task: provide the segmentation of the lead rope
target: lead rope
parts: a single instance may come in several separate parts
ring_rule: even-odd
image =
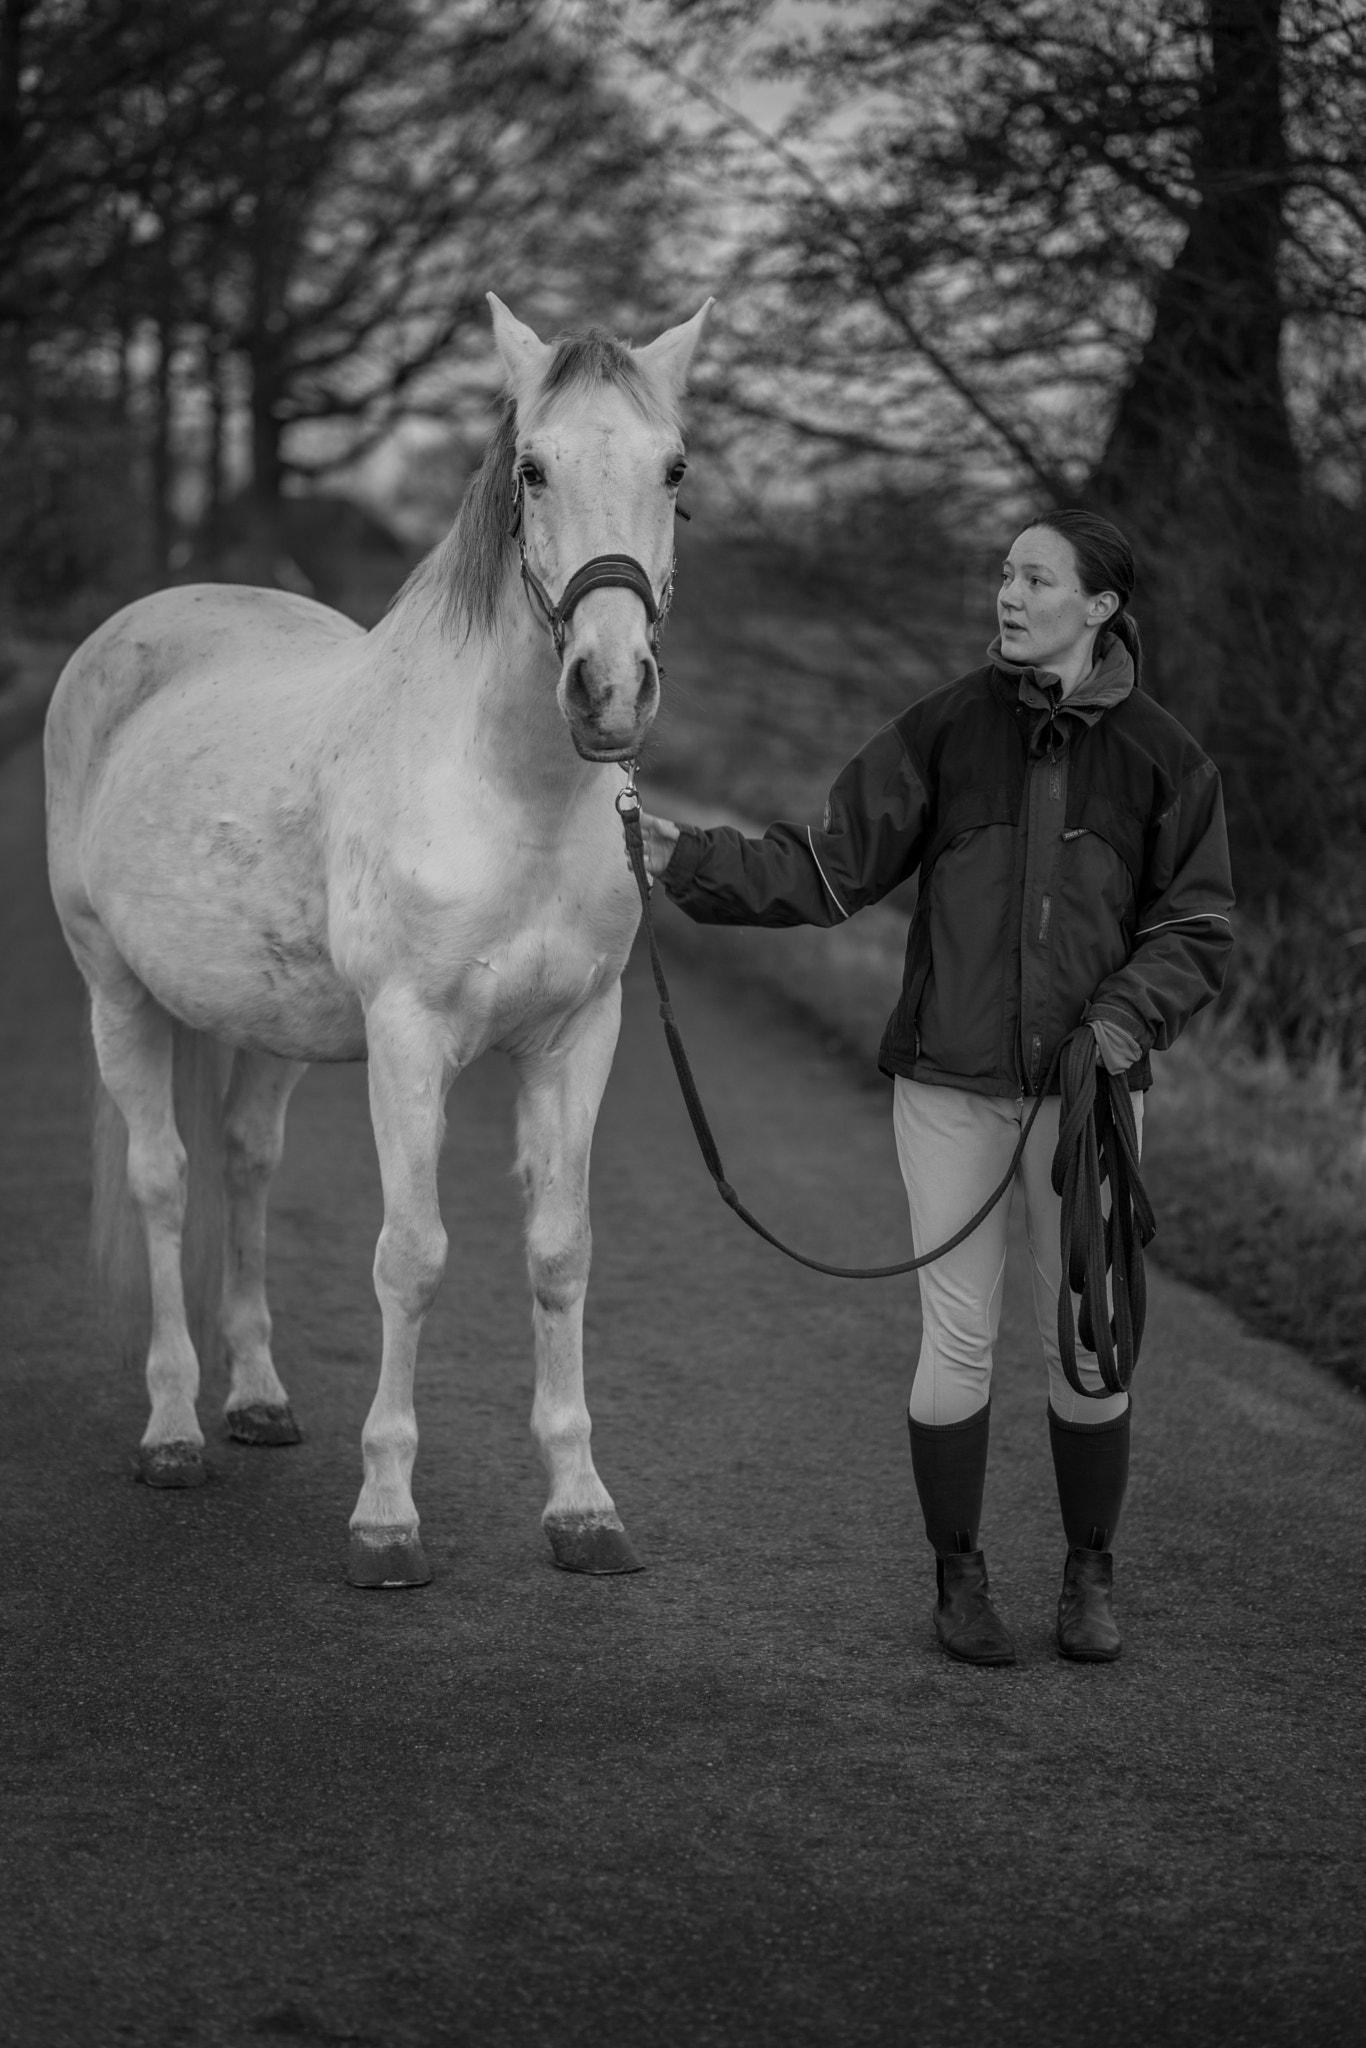
[[[1083,1345],[1096,1353],[1104,1387],[1090,1391],[1079,1381],[1070,1289],[1059,1290],[1059,1337],[1063,1368],[1070,1385],[1083,1397],[1098,1398],[1127,1389],[1137,1360],[1144,1325],[1145,1295],[1142,1249],[1155,1233],[1153,1212],[1139,1177],[1136,1128],[1124,1078],[1104,1074],[1109,1087],[1097,1093],[1096,1041],[1088,1025],[1071,1034],[1056,1054],[1025,1123],[1006,1174],[990,1197],[957,1233],[933,1250],[899,1263],[863,1268],[839,1266],[806,1256],[783,1242],[750,1212],[728,1180],[677,1025],[655,933],[634,771],[629,763],[627,785],[616,797],[630,864],[637,886],[661,1020],[685,1105],[706,1167],[723,1201],[760,1238],[802,1266],[833,1277],[862,1280],[901,1276],[931,1264],[961,1244],[995,1208],[1011,1185],[1047,1091],[1061,1063],[1062,1091],[1059,1137],[1052,1168],[1053,1186],[1062,1198],[1061,1247],[1071,1289],[1082,1295],[1079,1331]],[[1099,1186],[1103,1177],[1111,1181],[1112,1213],[1104,1217]],[[1106,1273],[1113,1263],[1113,1316],[1106,1305]]]
[[[1061,1115],[1050,1181],[1061,1199],[1060,1248],[1068,1285],[1059,1290],[1058,1331],[1061,1362],[1070,1387],[1086,1396],[1076,1365],[1076,1338],[1095,1355],[1104,1386],[1097,1398],[1127,1390],[1138,1358],[1146,1317],[1146,1287],[1143,1250],[1156,1233],[1156,1216],[1140,1175],[1137,1129],[1125,1077],[1111,1075],[1097,1064],[1093,1034],[1083,1026],[1061,1047]],[[1112,1196],[1108,1215],[1102,1207],[1101,1181],[1108,1180]],[[1074,1328],[1072,1294],[1081,1298]]]

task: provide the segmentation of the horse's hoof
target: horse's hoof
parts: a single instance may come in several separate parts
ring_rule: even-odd
[[[551,1546],[554,1564],[561,1569],[591,1575],[614,1575],[634,1573],[644,1569],[619,1521],[583,1518],[574,1521],[560,1520],[545,1523],[544,1527]]]
[[[398,1529],[353,1529],[350,1533],[347,1578],[349,1584],[360,1589],[398,1589],[423,1586],[431,1582],[432,1574],[416,1531],[408,1535]]]
[[[161,1489],[187,1489],[202,1486],[209,1479],[209,1472],[204,1460],[201,1446],[186,1439],[139,1447],[137,1463],[137,1479],[150,1486]]]
[[[287,1446],[300,1444],[302,1436],[288,1405],[272,1406],[262,1402],[252,1402],[239,1407],[226,1409],[225,1417],[230,1438],[240,1444],[256,1446]]]

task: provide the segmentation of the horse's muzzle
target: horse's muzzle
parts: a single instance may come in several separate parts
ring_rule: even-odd
[[[560,689],[561,706],[576,750],[584,760],[596,762],[618,762],[632,758],[638,751],[658,708],[660,693],[658,665],[651,654],[635,656],[628,676],[603,675],[590,654],[572,658],[566,666]]]

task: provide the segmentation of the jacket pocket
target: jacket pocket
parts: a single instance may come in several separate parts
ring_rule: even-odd
[[[891,1051],[900,1057],[919,1055],[918,1014],[931,968],[926,910],[927,894],[922,882],[920,896],[909,928],[901,989],[883,1040],[883,1052]]]
[[[1094,828],[1064,834],[1057,884],[1051,969],[1050,1025],[1060,1034],[1074,1028],[1098,984],[1125,963],[1131,953],[1136,919],[1136,894],[1126,849],[1115,844],[1110,834]]]

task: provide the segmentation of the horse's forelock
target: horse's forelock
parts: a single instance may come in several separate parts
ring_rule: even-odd
[[[597,328],[578,333],[561,334],[550,344],[554,352],[539,389],[528,408],[523,424],[529,426],[542,416],[560,396],[573,390],[606,385],[622,390],[647,420],[677,428],[680,424],[675,410],[663,401],[659,392],[640,366],[630,347],[608,332]]]

